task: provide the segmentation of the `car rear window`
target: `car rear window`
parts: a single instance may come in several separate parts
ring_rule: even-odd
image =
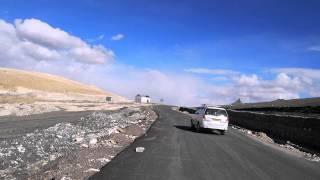
[[[225,110],[217,109],[207,109],[205,114],[208,115],[221,116],[221,115],[226,116],[227,116],[227,114]]]

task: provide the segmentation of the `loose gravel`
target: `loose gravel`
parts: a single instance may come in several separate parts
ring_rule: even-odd
[[[84,148],[89,152],[87,149],[92,149],[103,146],[107,146],[116,148],[121,141],[125,141],[132,142],[137,136],[133,133],[125,133],[125,129],[131,127],[138,126],[144,133],[156,118],[155,113],[148,107],[129,107],[111,113],[95,112],[85,117],[82,117],[77,123],[59,123],[46,129],[38,129],[31,133],[12,139],[8,139],[0,141],[0,179],[15,179],[37,177],[44,171],[43,167],[50,167],[50,163],[56,163],[61,159],[72,154],[79,152]],[[100,162],[100,166],[109,162],[111,158],[107,154],[103,157],[94,157]],[[124,134],[116,142],[114,138],[116,134]],[[93,167],[87,169],[84,173],[94,173]],[[49,175],[54,177],[59,172],[56,170]],[[67,178],[60,173],[61,178]],[[76,173],[73,169],[69,171]],[[67,163],[72,164],[72,160]],[[49,172],[50,168],[45,170]],[[113,156],[117,153],[113,152]],[[81,177],[76,177],[80,179]]]

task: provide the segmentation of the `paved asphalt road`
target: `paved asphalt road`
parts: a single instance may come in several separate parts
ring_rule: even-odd
[[[179,179],[183,180],[188,179],[200,180],[204,179],[208,180],[217,179],[242,179],[246,180],[269,179],[295,179],[299,180],[312,179],[320,180],[320,163],[313,162],[294,156],[251,139],[235,130],[230,129],[225,136],[219,135],[212,133],[198,133],[194,132],[189,129],[189,116],[172,110],[168,107],[164,106],[159,106],[155,108],[160,117],[155,123],[146,136],[140,138],[108,164],[102,168],[100,172],[90,178],[93,179],[107,179],[126,180],[133,179],[137,180],[168,179]],[[137,153],[133,150],[138,146],[142,146],[147,149],[142,153]]]
[[[70,122],[70,123],[79,121],[81,118],[86,116],[92,113],[92,111],[74,112],[68,112],[59,111],[55,112],[52,112],[41,114],[17,117],[18,116],[6,116],[0,117],[0,140],[2,139],[13,138],[32,132],[36,129],[42,129],[47,128],[61,122]]]

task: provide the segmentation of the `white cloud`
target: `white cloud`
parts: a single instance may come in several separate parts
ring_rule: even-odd
[[[178,73],[163,72],[155,70],[141,70],[133,68],[122,67],[113,71],[115,73],[105,72],[107,77],[113,77],[105,80],[107,84],[112,85],[113,90],[132,98],[136,93],[150,94],[156,101],[163,97],[167,103],[182,105],[197,105],[205,103],[208,104],[228,104],[240,98],[245,102],[270,101],[270,100],[300,98],[302,92],[306,92],[311,96],[315,95],[313,93],[320,89],[314,86],[313,89],[306,88],[305,83],[302,79],[283,73],[278,73],[273,79],[267,80],[264,79],[255,74],[251,75],[247,75],[243,74],[238,76],[234,76],[229,80],[230,82],[226,84],[211,82],[206,81],[189,73],[176,74]]]
[[[187,72],[199,74],[203,74],[220,75],[235,75],[239,74],[239,72],[231,70],[223,69],[215,69],[199,68],[192,68],[188,69],[185,69],[185,72]]]
[[[202,92],[201,88],[206,86],[200,79],[186,74],[179,74],[167,72],[163,72],[152,69],[139,69],[125,65],[115,64],[107,66],[85,66],[77,65],[79,66],[63,65],[67,68],[60,68],[62,65],[55,62],[46,62],[47,64],[38,64],[33,70],[48,72],[54,74],[62,75],[66,77],[84,82],[88,84],[93,84],[106,90],[132,99],[137,94],[147,94],[151,96],[154,102],[158,102],[162,98],[164,99],[165,103],[181,105],[196,105],[201,101],[209,102],[208,96],[207,92]],[[210,102],[218,102],[218,98]],[[219,102],[223,102],[220,98]]]
[[[117,34],[113,36],[112,35],[111,40],[115,41],[122,40],[125,36],[122,34]]]
[[[255,86],[260,84],[260,82],[257,75],[254,74],[254,75],[249,76],[245,75],[241,75],[239,79],[237,79],[237,81],[238,85],[247,86]]]
[[[241,98],[245,102],[268,101],[278,99],[286,99],[299,98],[303,95],[312,97],[320,95],[320,69],[290,68],[280,68],[268,70],[276,77],[266,80],[256,74],[249,75],[238,72],[225,69],[216,69],[196,68],[184,70],[187,72],[212,75],[213,81],[217,78],[222,79],[228,83],[221,83],[211,89],[208,97],[215,98],[215,97],[224,98],[225,102],[230,102],[230,99],[234,99]]]
[[[79,38],[71,35],[66,32],[61,30],[58,28],[54,28],[49,25],[48,24],[36,19],[28,19],[24,20],[18,19],[15,22],[16,31],[17,35],[21,40],[25,40],[30,41],[36,44],[42,45],[47,47],[51,47],[55,49],[64,49],[76,47],[81,47],[86,45],[86,43],[84,42]]]
[[[300,98],[302,94],[305,96],[320,96],[320,70],[315,69],[293,68],[285,68],[273,69],[269,71],[276,75],[273,79],[266,80],[260,77],[256,74],[249,75],[234,71],[225,69],[215,69],[197,68],[187,69],[184,71],[195,73],[212,75],[213,80],[218,78],[228,82],[211,87],[204,87],[212,92],[207,95],[212,99],[224,99],[225,103],[229,102],[240,97],[245,102],[268,101],[278,99],[285,99]]]
[[[276,69],[272,69],[271,72],[276,73],[285,73],[294,76],[296,76],[301,78],[305,78],[316,79],[320,80],[320,69],[302,68],[274,68]]]
[[[226,81],[230,80],[226,77],[222,76],[219,76],[215,77],[210,78],[214,81]]]
[[[286,99],[299,98],[300,96],[299,94],[303,87],[300,81],[296,78],[292,78],[288,76],[288,75],[284,73],[280,73],[274,79],[270,80],[264,80],[260,78],[256,75],[243,75],[234,81],[234,82],[229,93],[234,95],[235,98],[237,96],[246,102],[266,101],[278,99]]]
[[[101,45],[92,45],[85,42],[78,37],[71,35],[63,30],[51,26],[44,22],[34,19],[28,19],[26,20],[16,20],[14,24],[0,20],[0,65],[3,66],[45,72],[64,76],[68,78],[95,85],[117,94],[132,98],[139,93],[150,95],[155,101],[159,101],[160,97],[164,99],[166,103],[180,105],[219,104],[225,104],[230,103],[239,98],[246,102],[273,100],[281,98],[285,99],[298,98],[303,94],[307,96],[320,96],[320,69],[289,68],[273,69],[268,72],[274,77],[267,80],[256,74],[244,74],[239,72],[226,69],[215,69],[197,68],[187,69],[182,73],[169,72],[159,71],[155,69],[140,69],[117,63],[106,63],[113,60],[115,55],[112,51]],[[208,81],[193,74],[203,74],[212,75],[212,79],[217,81]],[[225,81],[222,83],[218,80]]]
[[[320,46],[311,46],[306,49],[309,51],[320,51]]]
[[[74,48],[71,51],[70,49],[70,54],[73,59],[77,61],[85,63],[90,62],[98,64],[103,64],[106,60],[110,58],[110,56],[113,57],[114,55],[114,53],[110,50],[109,50],[104,47],[100,45],[96,45],[98,46],[91,46],[93,47],[86,46]]]
[[[270,70],[270,72],[275,73],[285,73],[293,77],[295,77],[295,84],[300,83],[303,87],[301,91],[302,92],[308,95],[313,97],[318,96],[320,96],[320,69],[300,68],[277,68]]]
[[[43,61],[50,60],[59,60],[61,56],[60,55],[56,50],[51,50],[43,46],[38,45],[31,42],[25,41],[26,42],[21,42],[18,48],[22,52],[27,56],[28,56],[33,59],[40,60],[45,60]]]
[[[68,33],[58,28],[55,28],[46,23],[36,19],[28,19],[24,20],[18,19],[12,24],[0,19],[0,39],[1,43],[0,48],[0,63],[4,64],[8,63],[13,64],[23,64],[26,60],[29,63],[33,61],[37,62],[40,61],[72,61],[85,64],[102,64],[114,60],[114,53],[101,45],[92,45],[88,44],[79,38]]]

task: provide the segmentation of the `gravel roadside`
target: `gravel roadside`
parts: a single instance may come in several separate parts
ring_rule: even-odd
[[[129,107],[114,111],[104,112],[86,112],[82,117],[70,122],[59,122],[49,127],[37,129],[31,132],[8,138],[0,138],[0,179],[84,179],[99,171],[99,169],[110,161],[115,156],[131,143],[138,137],[144,134],[157,117],[151,107]]]

